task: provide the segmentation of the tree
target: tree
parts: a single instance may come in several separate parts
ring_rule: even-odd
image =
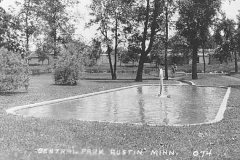
[[[206,31],[212,24],[213,20],[219,9],[221,5],[221,1],[219,0],[200,0],[202,1],[196,0],[180,0],[179,3],[179,14],[180,16],[176,24],[176,28],[181,36],[182,36],[186,38],[192,51],[192,79],[198,79],[197,72],[197,60],[198,54],[197,56],[199,46],[201,46],[201,33],[204,29]]]
[[[67,8],[79,3],[79,1],[77,0],[50,0],[52,1],[46,0],[32,0],[35,5],[37,6],[35,9],[37,16],[41,18],[43,20],[42,21],[46,22],[46,25],[43,31],[45,36],[46,36],[45,40],[52,46],[51,48],[53,51],[54,58],[56,59],[59,51],[60,51],[59,44],[67,43],[67,42],[72,36],[75,30],[74,29],[73,25],[70,20],[72,18],[70,14],[68,14]]]
[[[189,46],[188,42],[185,37],[182,36],[177,33],[169,40],[170,44],[170,48],[172,49],[172,56],[175,57],[183,57],[184,61],[188,63],[190,58],[191,58],[191,48]]]
[[[39,59],[39,61],[42,61],[42,64],[44,60],[48,59],[48,56],[49,52],[48,54],[49,49],[46,48],[48,48],[48,44],[45,42],[38,42],[36,45],[37,47],[35,52],[36,54]]]
[[[206,27],[202,27],[200,33],[200,44],[202,48],[203,59],[204,65],[204,74],[206,71],[206,67],[205,54],[206,42],[207,44],[209,37],[210,39],[210,34],[209,29],[206,25]]]
[[[21,41],[19,38],[19,34],[21,30],[19,21],[18,20],[15,16],[8,13],[1,7],[0,8],[0,92],[3,92],[20,88],[21,86],[25,86],[27,90],[28,85],[29,77],[28,79],[29,73],[28,66],[22,56],[22,52],[23,54],[24,50],[22,47]]]
[[[84,62],[84,66],[91,66],[95,65],[98,59],[99,59],[101,54],[102,54],[102,44],[100,40],[96,38],[93,38],[90,44],[90,46],[83,43],[79,43],[79,45],[78,46],[82,48],[86,48],[84,49],[86,50],[84,55],[83,56]]]
[[[165,64],[164,62],[165,66],[165,79],[168,80],[168,61],[167,57],[168,43],[169,22],[171,18],[175,12],[177,7],[175,6],[177,6],[174,1],[175,0],[165,0],[165,4],[164,2],[165,8],[165,47],[164,45],[165,51]]]
[[[133,48],[130,46],[129,46],[127,51],[122,54],[121,56],[121,60],[123,63],[127,63],[132,62],[132,63],[134,67],[134,63],[138,61],[139,57],[139,53],[134,50],[134,48]]]
[[[151,61],[155,62],[156,66],[156,68],[159,68],[160,63],[161,64],[165,64],[165,50],[166,52],[165,48],[164,50],[166,43],[163,42],[165,42],[165,38],[161,37],[163,38],[158,38],[160,39],[156,40],[150,53],[150,57]],[[169,41],[168,42],[169,44]],[[166,75],[165,76],[166,78]]]
[[[227,64],[228,60],[232,59],[232,53],[233,53],[235,49],[234,38],[235,30],[234,25],[235,27],[234,21],[225,17],[223,17],[223,19],[217,24],[216,29],[214,35],[215,41],[217,45],[217,47],[214,54],[214,57],[218,59],[221,63],[226,62]]]
[[[205,49],[212,49],[216,48],[216,46],[213,35],[211,35],[209,30],[205,31],[203,30],[202,34],[203,33],[202,35],[201,33],[201,44],[203,57],[204,69],[204,73],[206,73],[206,66],[205,53]]]
[[[33,0],[24,0],[23,4],[16,1],[15,4],[16,2],[17,7],[20,7],[20,11],[18,12],[17,16],[21,25],[21,29],[23,30],[23,34],[25,37],[25,52],[27,56],[29,52],[29,46],[30,36],[36,31],[37,27],[36,27],[37,25],[33,24],[37,22],[37,18],[35,12],[35,7],[37,6],[34,6]]]
[[[132,34],[131,38],[129,38],[129,42],[132,46],[136,46],[134,47],[141,52],[140,56],[138,68],[136,77],[135,81],[142,81],[142,76],[144,64],[145,60],[152,49],[154,42],[156,39],[156,35],[160,30],[161,32],[161,27],[163,20],[162,14],[163,12],[163,1],[161,0],[152,0],[154,1],[148,0],[139,0],[132,6],[131,22],[128,27],[128,33]]]
[[[0,48],[3,47],[7,49],[8,49],[8,51],[20,52],[20,54],[22,54],[24,50],[22,46],[21,40],[19,39],[20,35],[19,34],[21,30],[20,25],[18,20],[19,19],[14,16],[8,13],[1,7],[0,8]]]
[[[120,66],[121,66],[124,59],[125,55],[127,55],[128,50],[124,47],[118,47],[118,58],[120,61]]]
[[[236,33],[234,37],[235,43],[235,50],[234,54],[235,58],[235,73],[238,73],[238,65],[237,61],[240,54],[240,11],[239,14],[237,16],[237,26]]]
[[[112,77],[112,81],[116,79],[116,73],[113,69],[111,55],[112,49],[113,51],[112,46],[113,42],[110,35],[109,36],[109,31],[113,30],[110,28],[111,23],[109,15],[109,12],[111,12],[111,10],[109,10],[111,3],[109,2],[112,2],[107,0],[105,1],[101,1],[93,0],[92,4],[90,7],[92,11],[91,15],[95,17],[95,19],[91,20],[87,26],[88,27],[94,24],[99,24],[99,28],[98,29],[101,33],[103,42],[106,44],[107,52],[109,60],[110,69]]]
[[[100,57],[100,55],[102,52],[101,46],[102,48],[101,41],[98,39],[94,38],[93,40],[92,38],[92,48],[90,56],[90,59],[95,59],[97,61]]]
[[[128,9],[132,2],[128,0],[122,0],[118,1],[110,0],[102,0],[104,1],[93,0],[92,4],[90,7],[92,11],[91,15],[96,19],[92,19],[88,25],[86,26],[88,27],[94,24],[98,24],[99,26],[98,30],[101,32],[101,36],[103,41],[106,46],[109,59],[110,68],[112,77],[113,80],[117,79],[116,71],[116,67],[118,51],[118,46],[122,41],[122,39],[120,39],[122,31],[121,33],[119,30],[123,29],[122,25],[127,22],[126,21],[127,17]],[[114,51],[114,66],[112,65],[111,52]]]

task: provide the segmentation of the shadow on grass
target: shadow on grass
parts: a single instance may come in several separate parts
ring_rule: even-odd
[[[125,79],[117,80],[103,79],[87,79],[90,80],[93,82],[98,83],[136,83],[135,80],[131,79]]]
[[[101,83],[142,83],[140,82],[136,82],[135,79],[119,79],[115,80],[107,79],[82,79],[87,81],[88,80],[92,82]],[[157,79],[153,79],[155,78],[151,79],[150,78],[148,79],[142,79],[142,82],[152,81],[159,80]]]
[[[0,92],[0,96],[9,96],[21,94],[26,94],[29,92],[25,91],[21,91],[23,92],[17,91],[11,91],[13,92],[9,91],[7,92]]]
[[[77,83],[71,84],[56,84],[54,83],[49,85],[58,86],[77,86],[78,84]]]
[[[235,89],[239,89],[240,91],[240,85],[229,85],[227,86]]]
[[[129,81],[135,81],[135,78],[119,78],[115,80],[113,80],[109,78],[83,78],[80,80],[103,80],[116,81],[120,81],[124,80],[124,81],[128,80]],[[158,77],[154,78],[156,77],[149,78],[151,77],[147,78],[143,78],[142,80],[159,80],[159,78]]]

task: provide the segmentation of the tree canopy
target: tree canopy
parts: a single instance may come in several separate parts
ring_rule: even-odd
[[[234,36],[235,32],[234,25],[234,21],[230,19],[225,18],[222,20],[217,24],[214,36],[217,47],[215,51],[214,57],[218,59],[221,63],[226,62],[231,59],[231,55],[234,50]]]
[[[20,27],[18,18],[11,14],[6,12],[1,6],[0,9],[0,48],[3,47],[7,49],[9,50],[7,51],[22,52],[24,51],[20,37],[21,37],[19,33],[20,33],[21,27]]]

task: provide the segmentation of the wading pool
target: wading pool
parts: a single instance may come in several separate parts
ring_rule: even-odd
[[[15,114],[26,116],[55,118],[59,119],[74,119],[86,121],[95,121],[117,123],[131,123],[136,124],[161,125],[189,125],[215,122],[221,120],[222,117],[225,110],[227,98],[229,94],[228,92],[228,88],[214,87],[201,87],[182,85],[163,86],[163,91],[164,97],[158,97],[159,89],[159,85],[141,85],[137,86],[132,86],[98,93],[90,94],[64,100],[59,102],[55,101],[23,107],[14,110]]]

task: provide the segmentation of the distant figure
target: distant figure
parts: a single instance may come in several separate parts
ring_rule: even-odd
[[[24,86],[26,90],[27,91],[28,91],[29,83],[29,78],[27,78],[24,82]]]
[[[177,66],[174,62],[172,65],[172,73],[173,79],[175,76],[175,75],[177,68]]]

